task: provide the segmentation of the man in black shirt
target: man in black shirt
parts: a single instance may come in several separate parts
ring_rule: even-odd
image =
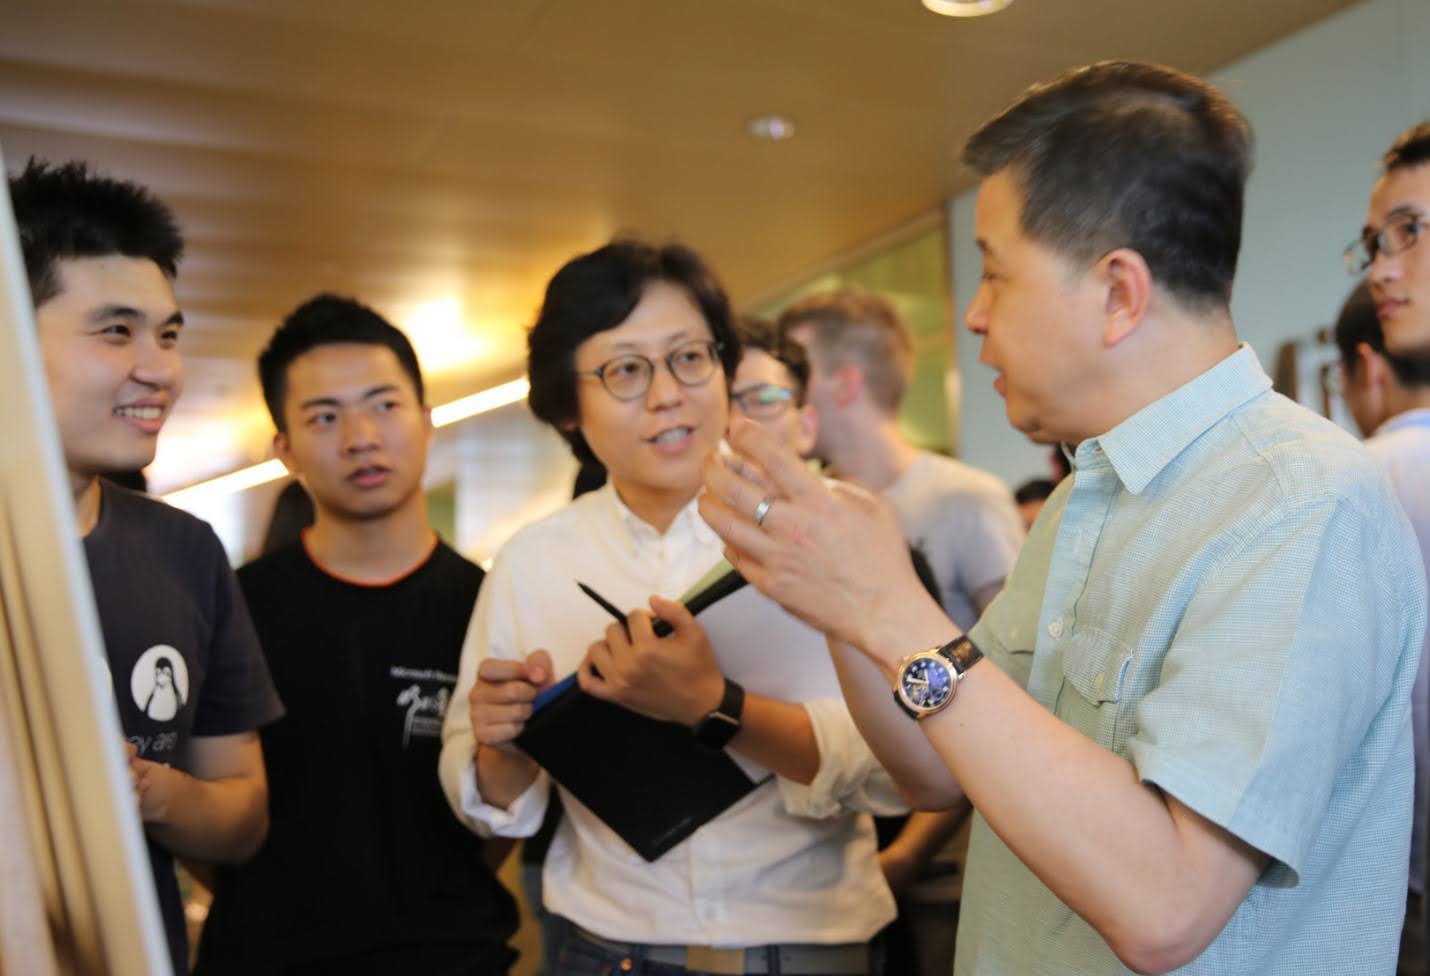
[[[298,541],[241,568],[239,578],[288,715],[262,733],[271,792],[271,830],[265,846],[247,866],[221,869],[199,954],[198,973],[506,973],[514,955],[505,945],[516,925],[514,904],[483,859],[483,844],[451,817],[436,776],[441,727],[482,571],[442,543],[430,527],[421,483],[432,430],[417,359],[406,337],[368,307],[325,294],[301,306],[278,329],[258,362],[264,395],[276,426],[275,451],[311,494],[317,518]]]
[[[183,323],[171,286],[183,244],[169,209],[140,186],[95,176],[78,162],[55,167],[33,161],[10,184],[45,368],[82,535],[109,667],[173,966],[178,972],[187,969],[186,933],[173,856],[213,862],[241,861],[261,844],[267,824],[264,770],[256,728],[282,714],[225,555],[210,526],[178,510],[100,480],[104,472],[139,470],[153,460],[158,434],[183,386],[183,365],[177,348]]]

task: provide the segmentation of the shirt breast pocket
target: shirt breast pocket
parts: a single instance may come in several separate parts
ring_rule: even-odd
[[[1133,705],[1129,676],[1134,656],[1131,648],[1111,635],[1093,628],[1080,628],[1063,642],[1061,660],[1063,680],[1058,696],[1055,712],[1063,720],[1111,751],[1121,753],[1132,728]]]

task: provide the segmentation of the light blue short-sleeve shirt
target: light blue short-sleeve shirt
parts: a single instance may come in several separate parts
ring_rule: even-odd
[[[1362,447],[1336,426],[1275,393],[1251,350],[1245,346],[1212,369],[1076,450],[1074,470],[1045,506],[1005,590],[970,634],[986,654],[1059,718],[1132,763],[1139,776],[1269,856],[1272,863],[1212,945],[1179,973],[1207,976],[1393,973],[1405,896],[1413,778],[1409,701],[1425,627],[1425,581],[1415,537],[1383,477]],[[1049,891],[978,818],[974,828],[954,969],[961,976],[1127,973],[1101,937]]]

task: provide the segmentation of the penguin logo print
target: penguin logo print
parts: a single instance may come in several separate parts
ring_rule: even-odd
[[[151,720],[166,722],[174,720],[188,700],[189,680],[185,659],[174,647],[162,644],[151,647],[140,656],[131,673],[130,689],[136,706]]]

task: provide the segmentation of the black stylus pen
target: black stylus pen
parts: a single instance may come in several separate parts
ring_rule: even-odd
[[[746,585],[747,581],[736,571],[732,569],[689,600],[685,607],[694,615],[698,615],[703,610]],[[586,584],[578,581],[577,584],[583,592],[614,618],[624,624],[628,616],[612,603]],[[652,629],[656,636],[661,637],[669,635],[673,629],[667,621],[656,617]]]

